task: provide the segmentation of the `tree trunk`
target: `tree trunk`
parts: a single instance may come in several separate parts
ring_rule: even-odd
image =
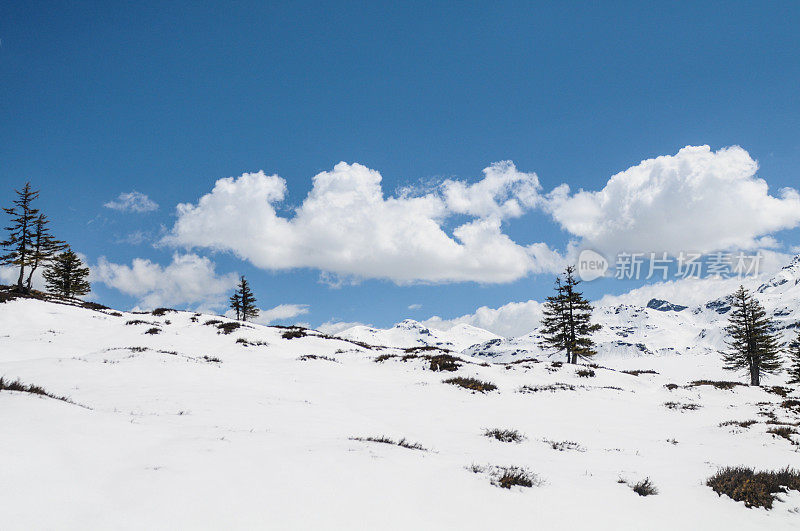
[[[31,266],[31,269],[28,276],[26,284],[27,284],[27,289],[29,293],[32,289],[32,277],[34,273],[38,266],[38,263],[35,263],[35,264]]]
[[[20,265],[20,271],[17,284],[17,291],[21,293],[24,293],[24,282],[23,284],[24,278],[24,263]],[[24,254],[23,256],[23,261],[24,259]]]
[[[751,386],[760,386],[760,373],[759,368],[757,363],[752,363],[750,371],[751,382]]]

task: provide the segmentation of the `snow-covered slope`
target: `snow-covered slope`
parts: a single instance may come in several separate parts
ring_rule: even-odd
[[[785,398],[762,389],[739,387],[729,390],[687,385],[691,380],[727,378],[716,355],[691,350],[681,356],[611,357],[582,378],[572,366],[535,361],[501,365],[463,356],[452,372],[435,372],[427,350],[411,354],[400,348],[371,348],[307,331],[249,325],[224,333],[228,319],[182,312],[153,315],[95,311],[34,300],[0,302],[0,377],[40,386],[69,402],[23,392],[0,391],[0,471],[0,527],[5,530],[94,529],[791,529],[796,526],[800,492],[782,494],[772,510],[750,509],[705,487],[705,479],[725,465],[774,469],[797,464],[797,445],[769,434],[766,420],[798,422],[798,412],[780,405]],[[650,325],[686,326],[690,338],[689,311],[656,313],[626,307],[615,314],[621,323],[639,319]],[[492,485],[493,467],[523,467],[541,480],[535,487],[505,489]],[[477,378],[498,387],[484,394],[443,382],[455,376]],[[518,430],[524,440],[506,444],[483,435],[491,427]],[[649,477],[660,493],[640,498],[628,485]],[[383,436],[422,445],[423,450],[366,440]],[[669,338],[653,327],[645,339],[668,344]],[[747,428],[719,423],[750,419],[759,421]],[[627,375],[622,369],[656,370],[658,374]],[[635,344],[641,339],[634,330],[624,339]]]

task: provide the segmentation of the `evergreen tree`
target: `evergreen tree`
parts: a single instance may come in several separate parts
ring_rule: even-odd
[[[38,217],[38,210],[32,207],[32,202],[39,196],[39,191],[32,190],[30,183],[26,183],[22,190],[14,190],[18,198],[12,202],[13,207],[2,209],[11,216],[11,224],[4,229],[8,232],[8,238],[0,243],[1,247],[7,252],[0,257],[0,265],[11,265],[19,268],[17,287],[18,292],[25,292],[25,268],[33,264],[32,249],[35,241],[36,221]]]
[[[791,342],[788,349],[789,365],[787,371],[790,377],[789,384],[800,384],[800,329],[798,329],[796,338]]]
[[[46,282],[47,288],[50,292],[66,298],[73,298],[77,296],[84,295],[90,291],[90,283],[86,280],[89,274],[89,268],[84,266],[81,260],[71,249],[67,249],[66,251],[56,256],[48,265],[43,274]]]
[[[234,295],[230,298],[231,308],[237,311],[237,318],[244,321],[251,320],[259,315],[259,310],[255,305],[256,300],[245,277],[241,275],[239,284]],[[234,305],[235,300],[238,304],[238,309]]]
[[[556,294],[548,297],[544,305],[544,314],[541,331],[543,337],[542,346],[548,349],[566,353],[566,362],[576,364],[579,357],[588,357],[595,354],[594,343],[591,338],[591,334],[602,327],[598,324],[591,324],[592,306],[575,287],[581,282],[574,277],[575,270],[573,266],[567,266],[563,278],[557,277],[555,285]]]
[[[32,246],[30,254],[31,258],[30,267],[26,285],[27,290],[30,291],[32,287],[32,278],[36,270],[39,266],[47,263],[53,259],[57,253],[64,251],[67,247],[65,242],[57,240],[53,237],[48,227],[49,221],[44,214],[40,214],[36,219]]]
[[[759,386],[761,377],[766,374],[779,372],[781,368],[780,353],[783,346],[780,340],[780,335],[774,331],[774,324],[768,316],[762,305],[741,285],[737,292],[733,294],[732,310],[729,319],[729,323],[725,330],[729,336],[727,343],[729,350],[723,353],[724,368],[728,370],[745,370],[750,377],[750,385]]]
[[[236,316],[236,320],[241,320],[241,298],[238,290],[231,296],[229,300],[230,304],[230,308],[235,311]]]

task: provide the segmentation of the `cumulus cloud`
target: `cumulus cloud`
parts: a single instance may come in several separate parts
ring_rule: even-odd
[[[683,250],[705,252],[732,248],[747,249],[775,246],[775,239],[762,237],[779,230],[797,227],[800,223],[800,194],[790,187],[779,190],[777,196],[770,195],[766,181],[755,176],[759,166],[743,148],[734,146],[713,151],[707,146],[687,146],[674,155],[649,159],[613,176],[601,191],[579,191],[571,195],[568,185],[561,185],[548,195],[544,207],[565,230],[579,238],[581,246],[593,248],[610,256],[620,251],[668,252],[674,255]]]
[[[484,178],[472,184],[456,180],[446,180],[440,185],[448,209],[453,212],[478,217],[514,218],[522,215],[540,202],[539,192],[541,188],[536,174],[519,172],[511,161],[501,161],[483,170]]]
[[[523,302],[511,302],[498,308],[480,307],[473,313],[450,319],[445,319],[435,316],[423,322],[428,327],[446,331],[458,324],[467,324],[481,328],[505,337],[513,337],[527,334],[538,327],[542,316],[542,304],[534,300]]]
[[[561,257],[544,243],[520,246],[502,231],[502,219],[519,215],[538,201],[538,181],[534,174],[522,174],[510,163],[496,164],[484,171],[484,179],[471,185],[448,180],[437,190],[420,195],[384,196],[379,173],[363,165],[342,163],[313,177],[313,188],[291,217],[280,216],[275,208],[286,196],[286,181],[276,175],[269,176],[261,172],[217,180],[213,190],[194,204],[180,204],[177,208],[177,221],[163,242],[171,245],[229,251],[261,268],[273,270],[307,267],[321,270],[328,279],[355,278],[383,278],[398,283],[472,281],[491,283],[514,281],[532,272],[552,271],[561,266]],[[451,237],[443,228],[443,222],[455,214],[466,214],[472,218],[453,229]]]
[[[133,190],[132,192],[120,193],[117,199],[104,203],[104,207],[123,212],[144,213],[154,211],[158,209],[158,204],[150,199],[147,195]]]
[[[282,304],[270,309],[261,309],[259,315],[253,322],[266,325],[278,320],[289,319],[302,315],[308,314],[310,310],[308,304]],[[233,315],[232,311],[226,313],[226,315]]]
[[[235,287],[239,277],[234,273],[220,275],[216,274],[214,262],[205,257],[201,257],[195,254],[182,254],[176,253],[168,266],[162,266],[147,259],[135,258],[130,266],[121,264],[110,263],[105,257],[101,257],[92,269],[91,281],[101,283],[137,298],[139,308],[146,309],[165,306],[170,307],[191,307],[203,310],[218,308],[224,305],[229,291]]]

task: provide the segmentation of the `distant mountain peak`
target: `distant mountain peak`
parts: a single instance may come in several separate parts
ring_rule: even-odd
[[[796,255],[789,264],[784,267],[770,279],[761,285],[757,290],[760,294],[776,288],[788,289],[796,285],[800,284],[800,255]]]
[[[654,298],[647,302],[647,308],[648,308],[660,311],[672,311],[679,312],[684,310],[689,307],[681,305],[671,303],[665,300],[661,299]]]

